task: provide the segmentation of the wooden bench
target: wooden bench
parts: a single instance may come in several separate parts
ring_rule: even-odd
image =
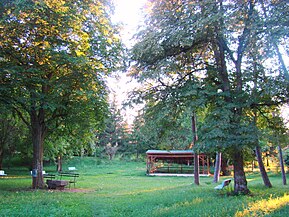
[[[76,178],[80,176],[79,175],[78,173],[66,172],[61,172],[59,173],[60,179],[61,181],[63,177],[66,177],[73,178],[68,181],[69,183],[69,187],[70,189],[70,184],[72,183],[74,184],[74,188],[76,183]]]
[[[219,185],[214,188],[216,190],[221,190],[225,188],[227,185],[228,187],[231,182],[231,179],[227,179],[225,180]]]

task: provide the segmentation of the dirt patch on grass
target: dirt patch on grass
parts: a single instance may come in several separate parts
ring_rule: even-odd
[[[93,190],[89,189],[81,189],[77,188],[73,188],[71,189],[67,189],[61,190],[59,191],[68,192],[82,193],[86,193],[93,192]]]

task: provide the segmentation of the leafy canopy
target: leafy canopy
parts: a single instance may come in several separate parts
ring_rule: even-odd
[[[48,128],[52,128],[71,114],[74,118],[67,118],[67,122],[81,121],[101,120],[106,108],[106,91],[103,76],[121,66],[120,62],[121,56],[121,44],[117,34],[117,28],[110,23],[110,1],[96,1],[92,0],[76,1],[48,0],[38,1],[34,0],[12,1],[3,0],[0,4],[1,11],[0,20],[0,100],[12,109],[18,112],[27,125],[31,124],[24,114],[26,111],[30,116],[34,110],[38,115],[45,110],[45,121]]]
[[[212,0],[204,1],[171,1],[157,0],[155,1],[148,1],[146,25],[141,30],[136,37],[137,42],[131,51],[131,56],[135,63],[132,67],[131,74],[143,83],[142,87],[133,93],[135,102],[146,102],[147,107],[154,108],[155,113],[147,113],[154,116],[161,115],[165,109],[167,114],[172,115],[171,119],[180,118],[183,113],[197,111],[201,117],[199,143],[203,147],[218,149],[227,148],[234,150],[240,150],[247,146],[254,146],[256,139],[256,128],[252,113],[256,112],[266,120],[271,118],[271,112],[288,101],[288,72],[280,51],[282,47],[286,49],[289,45],[284,41],[288,40],[288,16],[283,16],[280,22],[275,22],[287,11],[288,3],[284,1],[216,1]]]

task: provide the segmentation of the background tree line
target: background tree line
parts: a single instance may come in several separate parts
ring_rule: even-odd
[[[0,166],[4,155],[8,159],[14,156],[22,156],[32,170],[38,171],[31,184],[35,189],[44,187],[42,172],[44,160],[52,159],[57,160],[58,170],[61,170],[61,162],[64,156],[81,155],[103,156],[108,155],[111,159],[117,153],[124,157],[140,157],[148,149],[184,149],[193,148],[196,153],[205,152],[214,156],[222,152],[223,165],[229,161],[234,165],[235,193],[249,193],[244,168],[246,162],[251,162],[256,154],[260,165],[262,164],[262,151],[275,146],[280,148],[287,144],[288,133],[280,114],[281,105],[288,104],[289,88],[288,70],[283,57],[288,55],[288,1],[238,1],[214,0],[202,1],[176,0],[170,1],[162,0],[148,1],[146,7],[147,13],[145,24],[136,37],[136,43],[130,51],[130,75],[140,81],[141,87],[130,94],[130,103],[144,103],[145,107],[139,114],[130,128],[125,122],[115,102],[109,103],[105,79],[110,73],[123,67],[124,55],[124,48],[118,35],[118,28],[111,23],[112,2],[87,0],[83,1],[29,0],[17,1],[3,0],[0,4],[0,101],[1,111]],[[192,117],[196,114],[198,131],[192,132]],[[271,187],[264,169],[262,175],[265,185]],[[199,140],[191,147],[192,141],[197,135]],[[226,166],[221,170],[226,174]]]

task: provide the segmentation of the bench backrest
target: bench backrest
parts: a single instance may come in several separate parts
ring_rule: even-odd
[[[231,181],[231,179],[226,179],[228,180],[224,180],[222,184],[223,186],[224,187],[229,185]]]
[[[74,177],[79,177],[79,174],[77,173],[66,172],[62,172],[58,174],[61,176]]]
[[[70,171],[75,170],[77,170],[76,167],[68,167],[69,172]]]

